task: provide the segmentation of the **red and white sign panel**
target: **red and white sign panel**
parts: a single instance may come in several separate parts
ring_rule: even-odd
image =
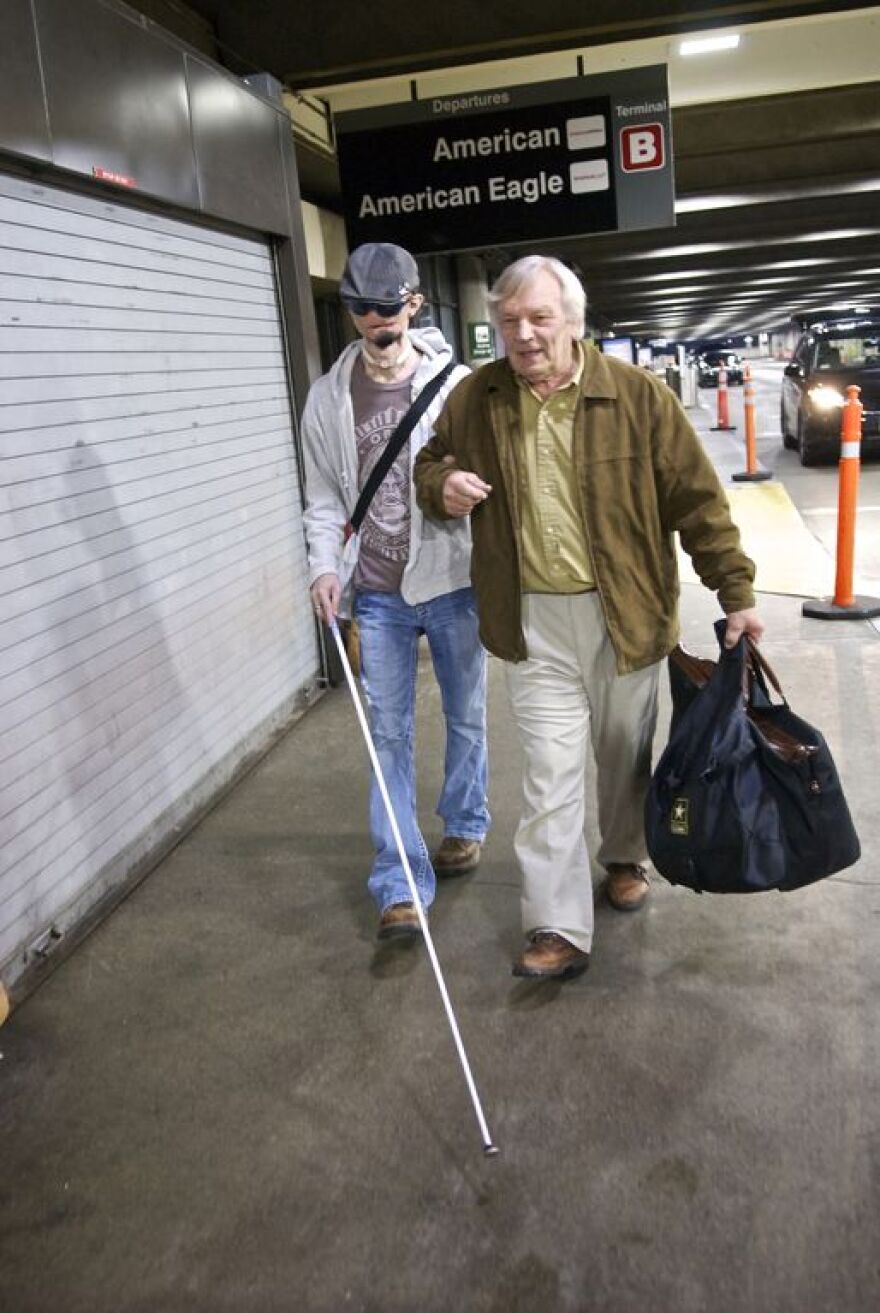
[[[632,172],[664,168],[665,160],[664,135],[663,125],[658,122],[622,128],[620,133],[621,167],[626,172]]]

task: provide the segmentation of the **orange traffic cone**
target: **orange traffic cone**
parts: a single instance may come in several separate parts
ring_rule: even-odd
[[[717,395],[717,423],[712,427],[712,431],[733,431],[736,426],[729,423],[729,415],[727,379],[726,370],[722,367],[718,372]]]
[[[809,617],[827,619],[869,619],[880,615],[880,599],[853,595],[853,579],[862,422],[863,407],[859,399],[860,387],[851,384],[847,389],[847,400],[843,410],[839,472],[838,524],[835,591],[833,598],[806,602],[802,605],[802,614]]]
[[[749,364],[745,363],[743,375],[743,392],[746,446],[746,471],[732,474],[733,481],[762,481],[772,478],[771,472],[757,469],[756,448],[756,408],[754,388]]]

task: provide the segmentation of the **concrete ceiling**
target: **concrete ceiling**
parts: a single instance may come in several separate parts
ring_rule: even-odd
[[[743,25],[761,21],[855,10],[862,5],[821,0],[795,4],[786,0],[752,0],[743,4],[722,0],[639,0],[622,6],[618,0],[553,0],[552,6],[538,6],[531,0],[448,0],[434,6],[416,5],[409,0],[325,0],[320,4],[298,4],[280,0],[164,0],[180,11],[193,10],[210,23],[226,65],[242,74],[266,68],[292,87],[303,88],[382,77],[551,51],[577,49],[677,33]]]
[[[454,91],[480,89],[657,63],[669,65],[678,220],[671,230],[592,236],[547,247],[576,265],[587,285],[595,324],[635,335],[685,338],[737,336],[780,326],[796,311],[827,304],[880,303],[880,7],[841,4],[597,3],[555,0],[550,15],[526,0],[473,3],[451,0],[431,9],[395,0],[378,5],[331,0],[320,6],[291,6],[288,0],[188,0],[135,0],[135,5],[162,21],[157,4],[199,16],[220,60],[240,74],[267,70],[313,102],[338,110]],[[338,182],[332,157],[301,142],[298,151],[304,196],[325,206],[338,207]],[[738,51],[682,60],[675,35],[720,29],[743,34]],[[513,251],[486,251],[491,266],[500,266]]]

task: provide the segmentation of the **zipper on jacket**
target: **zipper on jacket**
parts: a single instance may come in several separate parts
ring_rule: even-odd
[[[499,434],[507,418],[506,411],[509,404],[497,388],[493,388],[488,395],[490,425],[502,474],[502,484],[512,527],[515,548],[517,577],[521,593],[522,567],[522,550],[521,539],[519,473],[518,463],[513,448],[514,437],[511,433],[508,441],[499,440]],[[514,416],[514,423],[519,429],[519,420]]]
[[[615,652],[615,657],[619,656],[614,640],[614,633],[609,621],[605,595],[595,559],[587,512],[585,483],[586,479],[586,465],[584,461],[584,450],[587,439],[587,414],[588,398],[582,396],[575,416],[573,428],[573,452],[577,494],[583,530],[592,572],[593,580],[603,613],[604,622]],[[580,432],[578,422],[579,415],[581,417]]]

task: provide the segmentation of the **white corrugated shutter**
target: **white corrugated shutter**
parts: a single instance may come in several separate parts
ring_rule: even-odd
[[[25,951],[54,927],[63,930],[225,779],[317,683],[318,655],[308,596],[299,484],[272,256],[266,244],[0,175],[0,886],[0,963],[11,977],[26,963]]]

